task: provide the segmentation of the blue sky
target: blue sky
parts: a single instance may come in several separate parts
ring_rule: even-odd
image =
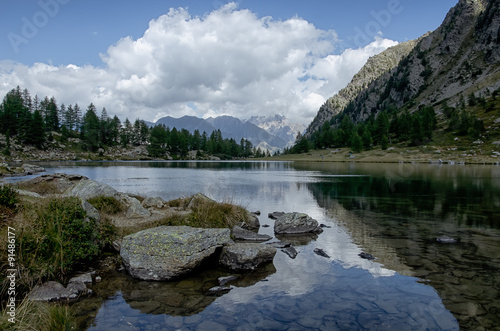
[[[174,116],[186,114],[204,117],[225,114],[236,116],[270,114],[274,111],[308,122],[314,115],[323,101],[345,85],[369,57],[396,43],[416,38],[440,25],[449,10],[458,0],[357,0],[352,1],[322,0],[299,1],[295,0],[241,0],[227,6],[227,1],[204,1],[182,0],[161,1],[147,0],[136,1],[56,0],[0,0],[0,91],[2,95],[15,84],[27,87],[33,94],[54,95],[61,103],[94,102],[121,116],[133,117],[139,115],[150,121],[167,114]],[[192,56],[189,63],[181,54],[173,55],[186,45],[186,39],[174,38],[172,31],[195,41],[183,50]],[[275,89],[276,95],[264,97],[259,85],[269,84],[264,90]],[[78,93],[71,90],[72,84],[60,84],[65,78],[85,90]],[[234,78],[264,69],[268,70],[245,80]],[[243,49],[245,53],[249,73],[241,70]],[[169,84],[173,76],[182,88],[176,92]],[[210,34],[217,40],[214,44],[204,43]],[[199,72],[207,73],[205,78],[190,79]],[[235,71],[221,64],[221,60],[234,65]],[[227,51],[217,54],[216,45]],[[289,60],[291,65],[285,68],[281,64]],[[283,87],[283,81],[296,82]],[[178,73],[171,74],[180,67],[184,69]],[[210,67],[218,67],[213,74]],[[150,22],[158,23],[151,29]]]

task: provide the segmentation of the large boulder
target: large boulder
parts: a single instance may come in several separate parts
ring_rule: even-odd
[[[276,253],[276,248],[269,245],[254,243],[237,243],[223,247],[219,262],[224,266],[235,271],[251,271],[258,267],[260,264],[272,261]]]
[[[279,216],[276,218],[274,226],[274,232],[277,234],[292,234],[315,233],[320,233],[323,231],[317,221],[306,214],[302,213],[292,212],[294,213],[286,213]]]
[[[214,229],[194,228],[186,226],[161,226],[156,228],[147,229],[125,237],[122,242],[120,253],[126,269],[133,277],[145,280],[169,280],[188,273],[198,267],[204,260],[212,255],[219,248],[232,242],[229,229]]]
[[[70,196],[79,197],[85,200],[93,198],[102,196],[107,197],[113,197],[118,198],[119,194],[117,190],[106,184],[102,183],[89,179],[82,179],[72,187],[65,193],[66,196]]]

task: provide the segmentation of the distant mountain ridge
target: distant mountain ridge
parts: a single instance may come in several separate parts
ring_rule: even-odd
[[[209,134],[215,130],[220,130],[224,138],[233,138],[238,142],[243,138],[249,140],[255,147],[260,148],[265,151],[269,151],[273,153],[286,147],[292,146],[297,134],[294,130],[299,130],[304,131],[305,126],[288,122],[284,116],[278,115],[269,117],[261,116],[254,116],[247,120],[243,120],[227,115],[216,117],[212,117],[205,119],[187,115],[179,118],[167,116],[160,119],[153,125],[162,124],[170,128],[185,129],[192,133],[197,130],[201,133],[206,132]]]

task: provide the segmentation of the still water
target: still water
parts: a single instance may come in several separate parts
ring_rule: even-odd
[[[230,292],[222,295],[210,295],[207,290],[217,284],[217,277],[231,275],[223,269],[209,269],[182,280],[164,283],[137,281],[118,271],[105,275],[103,282],[94,286],[95,297],[78,303],[79,314],[89,330],[283,330],[321,329],[326,330],[417,330],[500,329],[500,167],[490,166],[331,163],[241,162],[97,162],[93,163],[45,163],[48,172],[77,173],[108,184],[123,192],[147,196],[159,196],[168,200],[201,192],[216,200],[237,203],[252,211],[261,210],[261,232],[273,236],[273,221],[266,216],[273,211],[304,212],[328,226],[319,236],[279,238],[292,242],[299,253],[295,260],[278,250],[273,263],[253,273],[239,276]],[[445,244],[435,241],[442,234],[458,240],[453,244]],[[358,255],[362,250],[377,257],[374,261],[362,259]],[[314,248],[322,248],[330,257],[326,258],[315,254]]]

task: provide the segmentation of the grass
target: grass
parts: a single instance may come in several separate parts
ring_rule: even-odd
[[[106,215],[114,215],[124,211],[125,207],[123,205],[117,198],[111,197],[99,196],[101,197],[97,197],[89,199],[88,202],[94,207],[102,214]]]
[[[35,302],[26,298],[16,307],[15,316],[15,324],[8,320],[12,318],[4,309],[0,318],[0,330],[6,330],[33,331],[76,330],[77,328],[75,316],[70,307],[66,305],[52,304],[47,303]]]

